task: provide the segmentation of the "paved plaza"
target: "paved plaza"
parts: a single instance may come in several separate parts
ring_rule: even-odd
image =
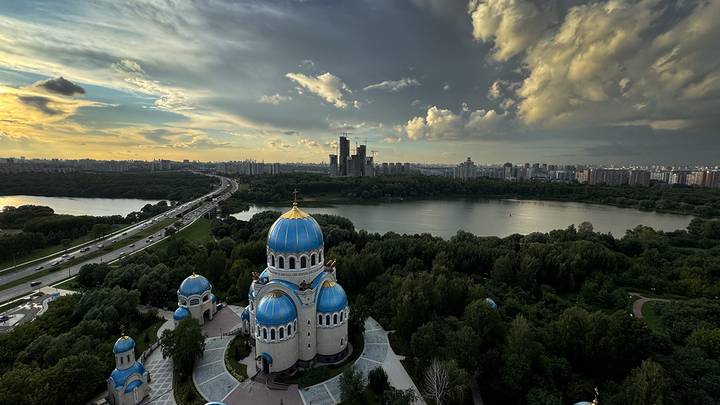
[[[226,368],[224,358],[227,347],[234,336],[225,336],[223,337],[210,337],[205,340],[205,350],[202,358],[199,359],[193,371],[193,382],[202,396],[209,401],[219,401],[224,402],[225,398],[240,384],[229,372]]]
[[[173,390],[173,363],[171,358],[163,359],[161,349],[157,348],[147,358],[144,365],[149,372],[151,377],[150,389],[147,403],[154,405],[175,405]]]
[[[217,337],[222,335],[226,335],[231,331],[239,327],[241,322],[240,316],[230,308],[227,306],[216,312],[216,313],[211,321],[206,320],[202,328],[204,334],[208,337]]]

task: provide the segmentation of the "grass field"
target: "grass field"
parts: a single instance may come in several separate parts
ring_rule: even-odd
[[[170,238],[163,241],[151,247],[151,249],[166,249],[167,245],[171,239],[184,239],[192,243],[201,244],[213,240],[211,233],[211,221],[204,218],[200,218],[191,225],[181,231],[178,232]]]
[[[668,335],[668,332],[664,326],[658,312],[658,307],[663,305],[666,303],[654,301],[650,301],[645,303],[642,308],[643,318],[650,329],[656,333],[664,336]]]

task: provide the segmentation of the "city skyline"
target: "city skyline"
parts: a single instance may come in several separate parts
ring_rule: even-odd
[[[720,53],[714,41],[720,34],[720,3],[712,1],[571,2],[491,1],[450,2],[433,0],[371,1],[264,1],[189,3],[43,1],[5,2],[0,10],[0,148],[5,156],[149,160],[156,159],[218,161],[253,159],[275,162],[323,162],[337,150],[337,135],[348,131],[352,149],[358,142],[377,152],[376,162],[429,162],[455,164],[470,155],[479,161],[550,162],[561,164],[614,164],[717,165],[720,154],[717,111],[720,106]]]

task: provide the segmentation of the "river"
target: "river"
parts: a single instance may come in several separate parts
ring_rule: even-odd
[[[381,233],[392,231],[402,234],[428,233],[446,238],[453,236],[459,230],[464,230],[480,236],[506,236],[516,233],[548,232],[554,229],[563,229],[572,224],[577,225],[585,221],[591,222],[597,232],[610,233],[619,238],[628,230],[640,224],[652,227],[657,230],[671,231],[686,228],[693,216],[641,211],[633,209],[586,203],[504,199],[475,201],[455,200],[431,200],[384,203],[371,205],[359,204],[345,204],[322,208],[302,207],[311,214],[331,214],[345,217],[352,221],[356,228]],[[232,215],[238,219],[247,220],[257,213],[267,210],[285,211],[290,207],[264,206],[251,206],[249,210]]]
[[[159,200],[128,199],[122,198],[86,198],[64,197],[51,197],[19,195],[11,195],[9,196],[0,196],[0,208],[7,206],[36,205],[51,207],[57,214],[102,216],[120,215],[124,216],[134,211],[138,211],[147,204],[156,204]]]

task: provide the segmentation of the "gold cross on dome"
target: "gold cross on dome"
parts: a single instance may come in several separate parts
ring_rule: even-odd
[[[297,200],[298,190],[296,189],[294,189],[293,194],[294,198],[293,199],[293,205],[296,206],[297,204]]]

